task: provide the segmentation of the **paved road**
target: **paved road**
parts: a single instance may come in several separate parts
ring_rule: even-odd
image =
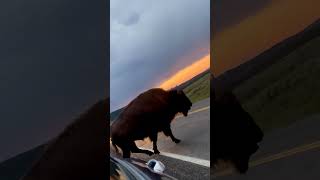
[[[181,139],[181,143],[176,144],[166,137],[161,133],[159,133],[158,140],[158,148],[160,152],[160,155],[149,156],[142,154],[132,154],[132,157],[147,161],[152,158],[159,160],[166,165],[165,173],[177,178],[178,179],[210,179],[210,169],[208,166],[210,159],[210,99],[205,99],[193,105],[187,117],[179,117],[174,120],[171,125],[173,133],[177,138]],[[145,148],[152,149],[152,144],[148,141],[137,141],[138,146]]]
[[[210,108],[207,106],[210,106],[210,102],[208,98],[193,105],[193,106],[189,112],[192,112],[186,117],[179,117],[174,120],[171,125],[173,134],[182,141],[178,144],[174,144],[169,137],[165,137],[162,133],[159,133],[158,139],[158,148],[160,152],[166,152],[188,156],[208,160],[210,160]],[[141,147],[152,149],[152,144],[148,142]],[[202,111],[196,111],[200,109]]]
[[[226,180],[247,180],[260,179],[264,180],[273,179],[307,179],[315,180],[320,179],[320,114],[311,116],[295,123],[289,127],[275,130],[265,135],[263,142],[260,145],[259,151],[251,158],[249,171],[244,175],[240,175],[231,171],[226,171],[211,177],[211,179]],[[186,157],[192,157],[204,160],[210,160],[210,110],[206,107],[210,106],[208,99],[194,105],[189,116],[177,118],[172,124],[173,133],[183,141],[179,144],[174,143],[169,139],[160,134],[158,146],[162,155],[154,155],[150,157],[142,154],[134,154],[133,157],[146,161],[152,158],[162,161],[167,167],[165,172],[179,179],[209,179],[210,169],[206,166],[200,165],[180,159],[164,156],[167,153],[182,155]],[[146,148],[152,148],[151,143],[140,143]]]
[[[263,180],[272,179],[279,179],[316,180],[320,179],[320,115],[314,115],[303,120],[299,121],[287,128],[279,129],[265,135],[263,142],[261,143],[260,150],[252,157],[251,166],[246,175],[241,175],[234,173],[222,173],[222,175],[213,179],[224,180],[248,180],[259,179]]]
[[[145,163],[149,160],[151,159],[155,159],[159,161],[163,162],[166,167],[164,173],[169,175],[177,179],[186,180],[206,180],[210,179],[210,169],[207,167],[189,162],[181,160],[174,158],[168,157],[161,155],[154,155],[150,156],[142,154],[132,154],[131,158],[136,159]],[[112,155],[121,159],[123,159],[118,155],[120,154],[115,154],[112,150],[111,152]]]

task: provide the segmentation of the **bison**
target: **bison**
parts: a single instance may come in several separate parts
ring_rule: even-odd
[[[142,93],[127,105],[119,116],[111,126],[111,141],[117,152],[118,151],[117,146],[121,148],[122,152],[123,158],[130,158],[130,153],[144,153],[150,155],[160,153],[157,147],[157,138],[158,132],[163,132],[166,136],[170,136],[173,142],[177,143],[181,142],[172,133],[170,125],[176,114],[180,112],[185,116],[187,116],[192,104],[185,94],[182,90],[171,90],[167,91],[160,88],[154,88]],[[153,143],[153,152],[148,150],[139,149],[134,142],[136,140],[142,140],[148,137]]]
[[[93,105],[86,111],[77,118],[69,125],[55,138],[46,144],[44,151],[39,159],[36,160],[32,166],[21,179],[24,180],[76,180],[99,179],[107,179],[108,175],[106,172],[106,159],[107,155],[106,144],[106,138],[108,135],[108,128],[106,123],[109,113],[109,98],[100,101]]]
[[[257,151],[258,147],[257,143],[261,141],[263,137],[263,133],[261,129],[257,125],[254,121],[250,114],[243,109],[236,97],[232,92],[225,92],[221,95],[215,99],[214,98],[212,103],[213,107],[212,111],[213,115],[212,127],[211,131],[212,135],[211,141],[213,149],[213,154],[211,154],[213,164],[217,163],[219,159],[220,160],[224,160],[232,163],[240,173],[244,173],[248,170],[249,159],[251,155]]]
[[[211,75],[210,85],[211,103],[212,108],[211,113],[212,122],[211,120],[211,145],[212,149],[211,158],[211,166],[214,170],[220,160],[228,162],[231,162],[240,173],[245,173],[248,169],[250,156],[257,151],[259,142],[262,141],[264,134],[249,113],[244,110],[236,97],[232,92],[232,88],[228,87],[227,81],[215,79],[212,73]]]

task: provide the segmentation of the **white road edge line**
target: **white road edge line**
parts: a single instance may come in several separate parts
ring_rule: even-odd
[[[203,166],[208,167],[210,167],[210,161],[208,160],[201,159],[199,158],[191,157],[183,155],[175,154],[167,152],[160,151],[160,155],[172,158],[177,159],[188,162]],[[141,149],[153,151],[150,149],[138,147]]]
[[[210,106],[206,106],[206,107],[201,108],[188,113],[188,115],[189,115],[199,112],[206,110],[210,108]],[[182,117],[184,116],[180,114],[176,116],[175,119]]]

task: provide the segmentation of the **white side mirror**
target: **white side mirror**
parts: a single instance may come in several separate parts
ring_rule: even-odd
[[[147,163],[146,163],[148,167],[148,168],[157,173],[163,173],[163,172],[165,169],[165,165],[161,162],[154,159],[149,160]]]

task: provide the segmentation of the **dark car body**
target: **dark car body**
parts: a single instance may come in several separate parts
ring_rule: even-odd
[[[134,179],[141,180],[171,180],[176,179],[166,174],[162,174],[153,172],[152,170],[148,168],[144,161],[137,159],[132,158],[128,159],[121,159],[116,157],[110,156],[110,180],[121,180],[125,179],[136,180]]]

